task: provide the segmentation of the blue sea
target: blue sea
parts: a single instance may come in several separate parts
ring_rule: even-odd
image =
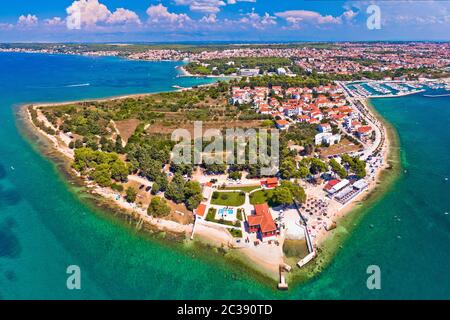
[[[400,137],[402,174],[395,184],[381,200],[367,208],[362,220],[354,229],[331,264],[314,279],[281,292],[256,280],[244,270],[230,265],[215,255],[208,256],[184,245],[169,246],[165,242],[138,234],[131,228],[83,200],[83,193],[67,181],[55,164],[38,151],[35,140],[28,138],[17,119],[17,111],[21,104],[33,102],[66,101],[89,98],[101,98],[126,94],[168,91],[175,85],[185,87],[215,81],[210,79],[177,78],[176,62],[146,62],[107,57],[0,53],[0,298],[5,299],[288,299],[369,299],[450,298],[450,215],[446,214],[450,211],[450,97],[428,98],[418,95],[389,99],[377,99],[372,101],[377,111],[395,127]],[[368,290],[366,286],[366,267],[374,264],[380,266],[382,290]],[[68,290],[66,286],[66,267],[77,264],[81,269],[81,290]]]

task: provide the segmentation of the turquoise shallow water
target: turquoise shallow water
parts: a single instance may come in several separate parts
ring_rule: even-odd
[[[63,180],[52,163],[38,154],[19,132],[14,118],[17,105],[25,102],[56,101],[103,97],[125,94],[170,90],[173,85],[187,86],[212,81],[205,79],[176,78],[175,62],[154,63],[125,61],[120,59],[16,54],[0,54],[0,298],[102,299],[115,298],[180,299],[285,298],[298,299],[321,298],[450,298],[450,276],[448,272],[450,261],[450,216],[443,214],[450,211],[449,189],[450,165],[449,146],[450,98],[427,98],[416,96],[373,101],[376,109],[398,129],[402,147],[402,157],[406,171],[388,194],[368,212],[329,267],[316,278],[285,293],[280,293],[257,282],[243,272],[228,266],[221,260],[199,257],[192,251],[174,250],[157,241],[142,238],[118,222],[82,203]],[[380,265],[382,274],[382,290],[373,292],[366,289],[366,267],[371,264]],[[66,267],[73,264],[80,265],[82,272],[82,291],[66,290]]]

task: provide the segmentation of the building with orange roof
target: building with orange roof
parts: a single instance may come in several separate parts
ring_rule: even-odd
[[[267,188],[276,188],[274,187],[278,186],[278,179],[275,177],[271,177],[261,181],[261,185],[266,187]]]
[[[373,130],[372,127],[367,125],[368,126],[360,126],[357,130],[357,134],[360,136],[365,136],[369,135],[372,131]]]
[[[199,205],[194,211],[195,216],[201,219],[205,219],[206,217],[206,208],[207,208],[206,204],[202,203],[199,204]]]
[[[281,130],[285,130],[289,128],[289,123],[288,121],[284,119],[279,119],[281,120],[276,120],[276,127]]]
[[[248,232],[256,232],[262,240],[269,238],[267,237],[272,237],[276,236],[277,231],[277,227],[274,221],[270,212],[270,209],[266,203],[254,205],[254,214],[247,217]]]

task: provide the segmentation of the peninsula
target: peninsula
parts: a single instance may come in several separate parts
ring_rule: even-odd
[[[56,104],[34,104],[25,106],[24,111],[30,124],[40,135],[45,136],[70,165],[72,174],[81,178],[89,191],[106,199],[141,224],[180,235],[188,241],[197,241],[227,250],[237,259],[268,277],[277,281],[279,289],[288,289],[287,281],[308,270],[307,278],[314,274],[312,266],[328,245],[342,218],[365,200],[381,183],[380,177],[386,169],[392,169],[392,134],[386,124],[372,109],[368,99],[372,97],[391,97],[421,93],[425,86],[448,88],[448,60],[442,59],[439,53],[449,53],[449,46],[444,44],[340,44],[322,45],[276,45],[209,48],[142,48],[138,50],[122,47],[114,52],[111,47],[99,48],[61,46],[29,48],[0,46],[0,50],[34,52],[111,55],[120,55],[130,59],[153,60],[185,60],[180,76],[232,76],[228,80],[193,88],[182,88],[178,91]],[[267,131],[269,140],[277,135],[279,144],[275,171],[266,174],[262,161],[253,161],[256,155],[251,153],[251,137],[231,141],[234,146],[245,144],[243,162],[235,163],[227,161],[230,154],[237,157],[234,152],[208,149],[208,142],[215,142],[231,128],[235,131],[253,129],[259,134]],[[203,131],[213,130],[213,138],[202,140],[201,163],[179,163],[176,158],[177,141],[173,133],[180,129],[189,134],[188,147],[196,145],[196,127],[200,124]],[[305,57],[312,53],[318,57],[313,60]],[[423,52],[431,53],[425,59]]]

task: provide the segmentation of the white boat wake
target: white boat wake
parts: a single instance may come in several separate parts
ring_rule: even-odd
[[[78,84],[68,85],[64,87],[79,87],[90,86],[90,83],[85,83],[81,84]]]

